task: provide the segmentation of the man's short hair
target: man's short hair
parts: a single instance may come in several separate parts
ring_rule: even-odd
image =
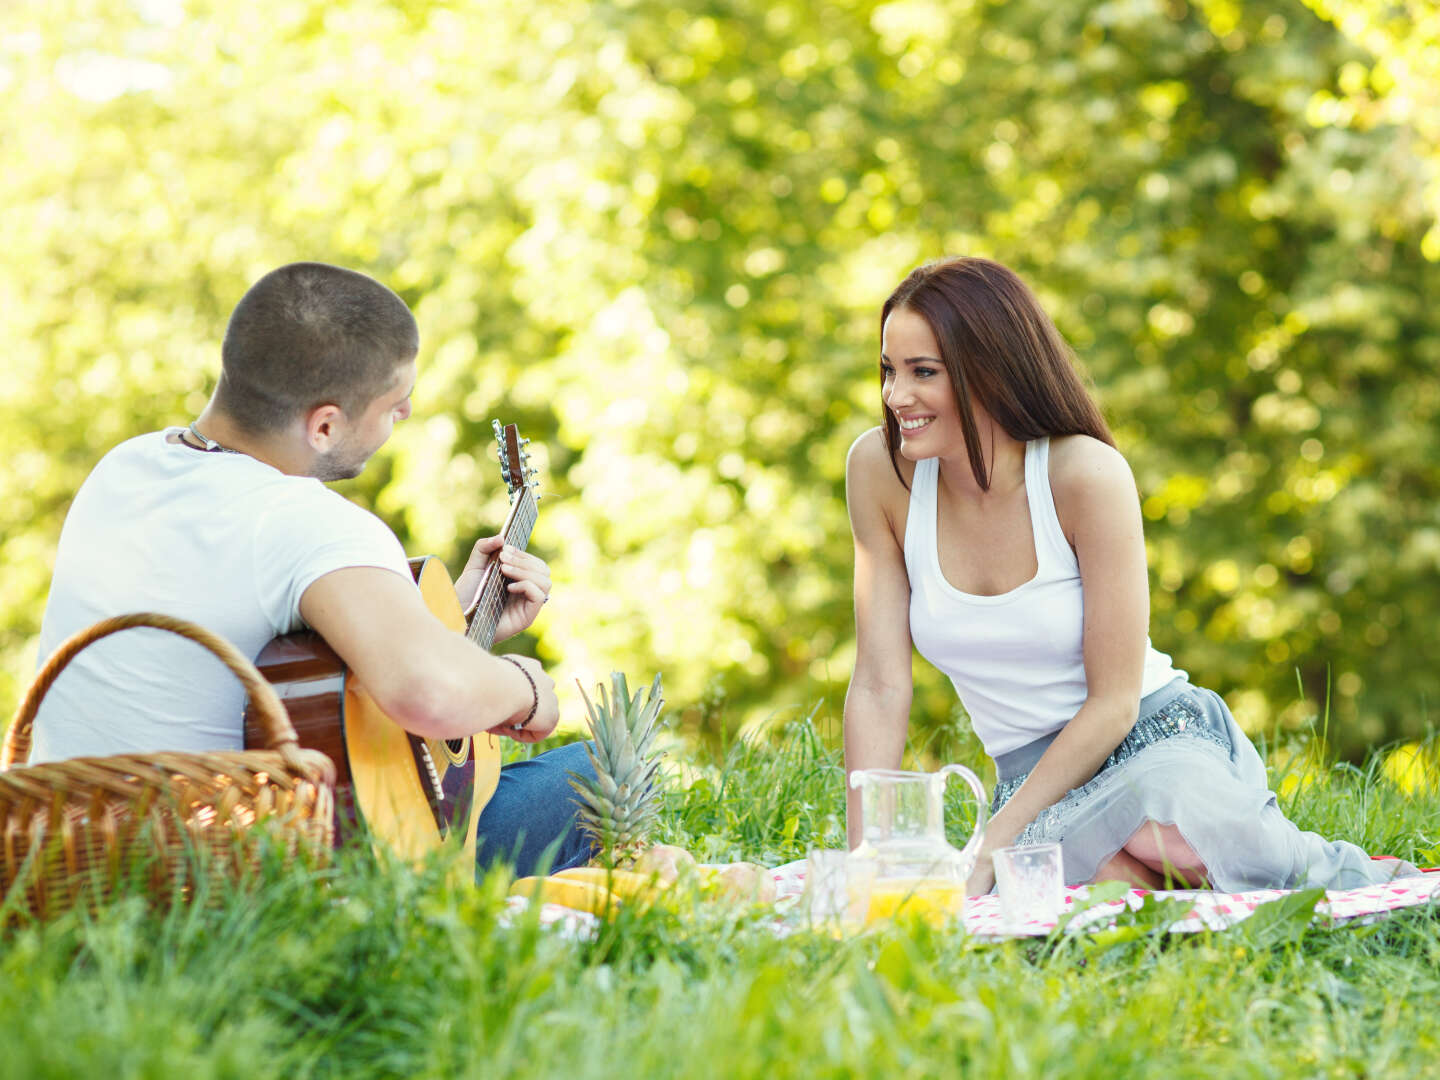
[[[406,304],[391,290],[364,274],[321,263],[292,263],[267,273],[246,292],[231,315],[222,347],[222,369],[215,399],[225,412],[245,428],[259,432],[277,431],[320,404],[336,404],[349,416],[355,416],[392,384],[396,369],[418,353],[418,328]]]

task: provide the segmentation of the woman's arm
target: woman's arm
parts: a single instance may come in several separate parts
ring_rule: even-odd
[[[980,859],[968,888],[972,894],[988,891],[994,879],[989,852],[1010,844],[1037,814],[1089,779],[1135,724],[1143,676],[1149,613],[1148,584],[1141,517],[1135,483],[1127,463],[1116,450],[1092,438],[1076,436],[1051,441],[1051,486],[1061,525],[1077,556],[1084,598],[1083,655],[1087,686],[1087,699],[1046,751],[1022,785],[988,824]]]
[[[895,516],[906,504],[897,497],[907,495],[894,474],[880,429],[872,429],[853,444],[847,459],[846,485],[847,503],[854,542],[854,591],[857,655],[844,706],[844,741],[847,784],[847,835],[850,848],[859,845],[862,835],[858,793],[848,787],[848,774],[856,769],[900,767],[907,732],[912,693],[909,605],[910,590]]]

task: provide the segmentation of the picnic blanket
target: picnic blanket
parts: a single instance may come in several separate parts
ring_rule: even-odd
[[[1259,906],[1288,896],[1295,890],[1265,889],[1236,893],[1223,893],[1206,890],[1130,890],[1122,899],[1089,907],[1066,928],[1072,932],[1109,926],[1124,909],[1138,910],[1148,898],[1182,900],[1189,904],[1189,915],[1169,924],[1168,932],[1179,933],[1226,929],[1248,918]],[[1316,918],[1340,921],[1380,917],[1394,910],[1440,901],[1440,869],[1419,877],[1399,878],[1390,882],[1346,890],[1328,890],[1316,907]],[[1054,930],[1058,920],[1028,922],[1015,932],[1003,929],[998,895],[992,894],[967,899],[962,919],[967,933],[980,939],[999,940],[1009,937],[1044,936]],[[787,897],[798,897],[804,890],[805,862],[801,860],[772,870],[781,903]],[[1090,894],[1088,885],[1064,888],[1062,917]]]
[[[1191,933],[1206,930],[1223,930],[1247,919],[1260,906],[1292,894],[1293,890],[1265,889],[1234,893],[1194,890],[1155,891],[1131,889],[1123,898],[1087,907],[1067,927],[1068,932],[1092,931],[1112,926],[1123,911],[1140,909],[1148,899],[1184,901],[1189,910],[1167,927],[1169,933]],[[1440,902],[1440,868],[1419,876],[1347,890],[1328,890],[1315,908],[1315,919],[1337,922],[1372,921],[1399,909]],[[1016,931],[1003,929],[998,896],[991,894],[967,899],[963,915],[964,931],[978,940],[997,941],[1016,937],[1045,936],[1055,929],[1056,920],[1029,922]],[[782,931],[799,928],[784,916],[795,909],[805,887],[805,860],[799,860],[770,870],[776,889],[777,929]],[[570,936],[589,937],[599,924],[593,915],[546,902],[539,913],[539,922]],[[1087,885],[1064,889],[1062,918],[1090,895]],[[529,901],[516,896],[509,900],[511,918],[525,910]]]

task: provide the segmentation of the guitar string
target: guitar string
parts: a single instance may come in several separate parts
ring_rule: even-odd
[[[504,591],[506,582],[502,575],[497,573],[487,585],[486,593],[481,602],[484,618],[471,623],[477,630],[474,639],[488,650],[493,644],[493,633],[505,603],[506,596]],[[515,531],[511,542],[521,546],[528,541],[529,532],[535,522],[532,515],[529,521],[524,521],[517,515],[517,522],[522,526]]]
[[[497,573],[484,588],[476,612],[466,630],[466,637],[489,651],[493,644],[493,635],[503,603],[499,591],[503,583],[503,577]],[[512,521],[512,528],[505,542],[522,548],[527,544],[538,513],[538,508],[532,495],[527,494]],[[422,744],[425,760],[429,768],[433,788],[440,800],[444,799],[443,789],[438,786],[438,777],[428,747]]]
[[[505,582],[502,575],[496,574],[486,585],[477,606],[477,615],[473,616],[466,636],[488,648],[493,641],[488,643],[480,640],[492,632],[504,605],[503,589]],[[514,518],[512,531],[506,542],[519,547],[525,546],[532,531],[538,514],[538,508],[532,495],[527,492],[522,498],[524,499]]]
[[[506,542],[522,547],[527,543],[535,521],[537,509],[533,500],[528,498],[517,512],[512,532]],[[486,590],[480,604],[486,617],[481,624],[495,621],[504,605],[502,590],[505,584],[503,577],[497,573],[487,584]]]

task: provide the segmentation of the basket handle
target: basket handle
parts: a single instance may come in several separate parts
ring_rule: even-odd
[[[168,631],[195,642],[210,651],[241,681],[251,698],[256,719],[262,731],[264,748],[279,752],[287,765],[296,773],[307,774],[311,771],[299,754],[298,739],[284,706],[273,688],[246,657],[228,640],[192,622],[159,613],[136,613],[106,618],[74,634],[59,646],[37,674],[17,709],[0,750],[0,770],[28,761],[34,720],[46,693],[64,668],[85,647],[114,633],[131,628],[146,627]]]

